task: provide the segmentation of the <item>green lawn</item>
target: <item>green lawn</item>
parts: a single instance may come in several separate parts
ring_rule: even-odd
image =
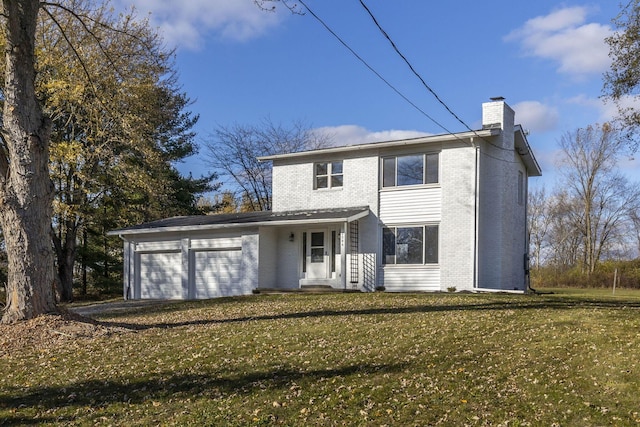
[[[3,356],[0,365],[0,425],[237,425],[248,426],[271,425],[413,425],[592,426],[640,425],[640,292],[627,292],[615,295],[556,289],[552,295],[463,294],[401,294],[259,295],[241,298],[178,303],[102,316],[99,321],[122,328],[111,334],[73,340],[61,340],[55,345],[26,347]]]

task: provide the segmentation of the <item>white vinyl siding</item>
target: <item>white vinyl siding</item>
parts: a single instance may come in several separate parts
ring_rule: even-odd
[[[441,217],[441,188],[414,188],[410,189],[396,189],[389,191],[380,191],[380,220],[385,223],[393,223],[397,224],[435,222],[440,221]]]
[[[440,186],[398,187],[381,189],[379,193],[379,217],[384,227],[412,227],[430,225],[439,225],[442,219],[442,190]],[[378,272],[378,284],[384,286],[385,290],[392,292],[401,291],[441,291],[441,264],[391,264],[383,265],[385,260],[381,259]],[[382,247],[379,247],[380,255],[384,257]],[[380,230],[380,238],[385,233]],[[445,238],[438,235],[438,240]]]
[[[182,285],[181,264],[182,257],[181,252],[153,252],[149,253],[140,253],[140,267],[139,271],[140,295],[141,299],[180,299],[184,298]]]
[[[242,251],[239,249],[235,250],[197,251],[192,251],[192,265],[194,266],[195,298],[200,299],[237,295],[244,293],[240,285],[241,279]]]
[[[242,239],[240,236],[234,237],[228,236],[230,237],[204,238],[195,238],[190,240],[190,248],[193,250],[204,250],[219,249],[240,248],[242,244]]]
[[[404,265],[402,266],[386,266],[381,269],[379,280],[383,285],[386,291],[394,292],[399,291],[440,291],[440,269],[436,266],[418,266]]]

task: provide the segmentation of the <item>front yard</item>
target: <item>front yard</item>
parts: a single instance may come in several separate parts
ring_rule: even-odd
[[[551,295],[455,294],[395,294],[267,295],[167,304],[96,314],[99,325],[48,317],[20,325],[20,337],[6,325],[0,331],[0,425],[44,424],[61,425],[429,425],[640,425],[640,333],[640,292],[617,295],[564,293]]]

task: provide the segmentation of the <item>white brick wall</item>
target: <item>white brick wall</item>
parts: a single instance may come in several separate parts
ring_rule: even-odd
[[[458,290],[472,290],[474,282],[474,236],[475,222],[474,215],[475,193],[475,149],[468,145],[460,144],[456,147],[443,150],[440,159],[442,195],[442,218],[440,226],[440,252],[441,282],[440,289],[444,291],[453,286]]]
[[[510,106],[503,101],[495,101],[482,104],[482,122],[483,126],[499,124],[501,129],[505,132],[495,141],[501,146],[508,149],[513,149],[514,145],[514,128],[515,112]]]
[[[481,149],[480,170],[479,239],[478,253],[479,257],[479,273],[478,286],[482,288],[507,290],[518,289],[524,290],[524,276],[523,259],[525,251],[526,218],[525,203],[518,205],[518,171],[522,171],[526,177],[525,169],[514,149],[514,112],[506,103],[500,101],[483,104],[483,126],[502,120],[503,133],[499,136],[480,142]]]
[[[313,190],[313,167],[314,161],[319,162],[338,160],[342,158],[320,158],[309,160],[308,158],[302,163],[281,160],[274,162],[273,175],[273,211],[280,211],[310,209],[343,208],[361,206],[368,206],[377,214],[378,168],[378,160],[376,155],[368,157],[343,159],[343,187],[332,189]]]

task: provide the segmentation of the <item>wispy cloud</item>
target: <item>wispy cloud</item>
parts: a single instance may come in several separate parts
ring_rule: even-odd
[[[522,124],[523,128],[536,132],[543,132],[555,130],[558,124],[559,114],[557,108],[542,104],[541,102],[535,101],[524,101],[514,105],[513,108],[516,113],[516,122]]]
[[[389,141],[419,137],[427,135],[427,133],[413,130],[389,130],[376,132],[368,130],[363,127],[355,125],[343,125],[332,127],[323,127],[315,129],[317,132],[331,137],[336,146],[352,145],[383,141]]]
[[[603,98],[595,98],[584,95],[578,95],[568,100],[568,103],[597,110],[599,112],[599,116],[598,120],[602,123],[612,121],[619,117],[619,112],[618,108],[627,109],[640,110],[640,98],[632,95],[624,96],[619,100],[617,104],[614,101]]]
[[[547,15],[535,17],[529,20],[521,27],[510,33],[505,39],[521,43],[525,54],[554,61],[559,64],[558,71],[566,74],[581,77],[592,74],[598,74],[608,69],[610,62],[608,55],[609,50],[605,40],[613,31],[610,26],[597,23],[586,23],[590,8],[577,6],[559,9]]]
[[[133,4],[140,15],[149,14],[151,23],[159,28],[168,46],[192,50],[197,50],[201,48],[206,37],[210,36],[237,41],[245,41],[262,35],[280,23],[288,13],[277,9],[273,12],[266,12],[257,7],[252,0],[190,0],[179,2],[172,0],[118,0],[121,6],[126,7]]]

